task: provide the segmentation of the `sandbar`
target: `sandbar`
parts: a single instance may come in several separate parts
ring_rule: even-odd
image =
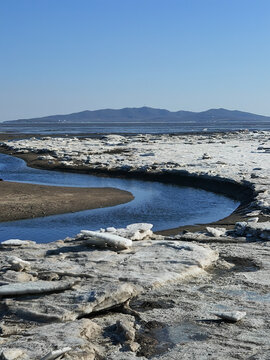
[[[1,222],[59,214],[112,206],[128,202],[134,199],[133,195],[129,192],[113,188],[83,188],[55,186],[50,186],[21,183],[4,181],[0,181],[0,220]]]

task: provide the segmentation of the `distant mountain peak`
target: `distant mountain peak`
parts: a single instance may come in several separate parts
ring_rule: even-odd
[[[21,119],[4,122],[7,123],[21,123],[38,122],[42,123],[55,122],[84,123],[99,122],[134,122],[138,121],[143,122],[152,122],[156,121],[163,122],[178,122],[192,121],[196,122],[219,121],[270,121],[270,117],[244,112],[237,110],[230,110],[223,108],[210,109],[200,112],[194,112],[181,110],[179,111],[171,111],[164,109],[160,109],[144,106],[135,108],[128,107],[120,109],[85,110],[80,112],[63,115],[53,115],[44,117],[27,119]]]

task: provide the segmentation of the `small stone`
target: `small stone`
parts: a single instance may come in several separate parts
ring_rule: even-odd
[[[134,341],[135,337],[136,331],[134,327],[134,323],[133,323],[129,321],[118,320],[116,324],[117,328],[117,331],[122,334],[126,342],[127,341]]]
[[[202,157],[202,159],[211,159],[211,156],[209,154],[205,153],[204,153]]]
[[[24,271],[29,271],[31,267],[29,262],[27,261],[25,261],[15,256],[7,256],[6,258],[8,263],[10,264],[12,270],[19,271],[19,272]]]

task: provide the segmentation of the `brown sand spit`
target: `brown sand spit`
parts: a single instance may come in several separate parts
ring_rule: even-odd
[[[7,221],[53,215],[63,213],[74,212],[89,209],[99,208],[117,205],[123,203],[133,200],[133,195],[129,192],[113,188],[81,188],[67,187],[49,186],[0,181],[0,221]]]

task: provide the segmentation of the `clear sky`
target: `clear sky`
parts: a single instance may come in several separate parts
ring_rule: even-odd
[[[90,109],[150,106],[172,110],[186,110],[197,111],[222,107],[270,115],[270,0],[0,0],[0,121],[21,118],[75,112]]]

